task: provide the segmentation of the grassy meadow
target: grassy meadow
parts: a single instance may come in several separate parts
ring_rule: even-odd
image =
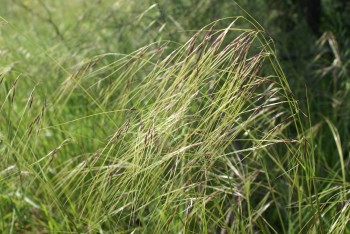
[[[91,1],[73,0],[49,1],[39,0],[0,0],[0,233],[277,233],[350,233],[349,171],[350,141],[350,77],[348,71],[350,48],[350,24],[346,17],[350,7],[339,11],[342,1],[322,0],[323,10],[318,29],[310,28],[301,14],[292,14],[291,1],[249,0],[234,1],[190,0],[127,0],[105,0]]]

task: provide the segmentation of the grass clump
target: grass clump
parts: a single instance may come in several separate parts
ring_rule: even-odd
[[[258,220],[265,225],[260,216],[269,208],[274,210],[281,201],[274,200],[274,191],[265,187],[270,183],[275,184],[265,174],[268,168],[275,164],[278,170],[267,172],[283,178],[298,153],[283,146],[278,146],[273,153],[272,146],[295,144],[300,141],[295,133],[293,140],[283,130],[291,124],[295,126],[294,131],[298,131],[298,127],[292,119],[297,117],[295,106],[294,100],[289,97],[283,79],[276,74],[265,77],[259,75],[263,63],[269,63],[273,68],[274,57],[268,46],[263,43],[264,39],[262,32],[255,30],[244,30],[232,41],[225,43],[226,34],[236,29],[230,27],[222,30],[204,29],[191,38],[187,43],[167,56],[165,45],[158,47],[148,46],[97,71],[102,74],[106,70],[121,71],[121,75],[109,75],[96,81],[109,83],[101,99],[103,109],[108,108],[119,110],[118,114],[106,119],[115,123],[117,128],[106,145],[99,149],[78,165],[74,172],[63,170],[57,176],[63,188],[59,187],[60,191],[69,193],[68,197],[74,197],[75,190],[81,195],[78,202],[83,209],[89,209],[85,204],[95,204],[90,209],[95,209],[101,213],[96,212],[88,219],[101,226],[101,220],[107,219],[103,222],[113,226],[118,219],[117,230],[122,232],[122,227],[147,232],[155,230],[206,232],[210,230],[232,228],[231,218],[237,216],[244,226],[232,225],[239,231],[253,230],[258,227]],[[77,188],[76,183],[86,188],[83,193],[72,188]],[[88,85],[82,82],[87,88],[98,84],[93,82]],[[280,220],[282,226],[284,221]]]
[[[15,1],[13,5],[0,9],[0,13],[10,20],[0,19],[0,232],[9,233],[230,233],[344,233],[348,231],[348,160],[346,148],[348,136],[347,109],[348,83],[346,53],[337,42],[336,34],[326,33],[319,40],[319,54],[309,67],[316,66],[321,77],[314,77],[317,84],[308,93],[320,89],[317,96],[309,96],[300,104],[292,94],[304,93],[297,78],[289,85],[281,67],[288,68],[302,61],[280,64],[276,55],[274,41],[256,21],[252,22],[243,17],[233,17],[215,21],[200,30],[182,31],[218,17],[211,1],[200,0],[201,4],[180,1],[168,5],[163,2],[101,1],[97,5],[76,1],[67,2],[67,11],[62,11],[61,3],[39,1]],[[26,30],[26,24],[12,23],[11,16],[32,21],[31,31]],[[192,12],[190,20],[183,19],[183,12]],[[328,96],[322,91],[332,89]],[[175,41],[163,41],[163,36]],[[147,45],[131,53],[136,47]],[[262,0],[258,6],[267,6]],[[222,8],[233,4],[226,2]],[[288,37],[281,37],[277,44]]]
[[[24,222],[35,223],[40,228],[53,231],[94,232],[99,231],[157,233],[169,232],[220,233],[254,232],[260,230],[280,232],[290,230],[307,222],[302,216],[294,223],[286,224],[303,204],[295,208],[287,207],[297,198],[301,199],[304,195],[299,175],[305,171],[307,161],[302,148],[304,141],[297,104],[291,95],[287,82],[271,48],[272,41],[259,29],[241,29],[233,26],[243,18],[236,18],[227,28],[217,29],[214,23],[197,32],[187,43],[172,51],[173,43],[155,44],[146,46],[129,55],[113,54],[103,54],[77,67],[50,98],[42,100],[42,104],[32,108],[33,96],[31,92],[23,111],[23,119],[19,118],[12,137],[3,140],[9,145],[6,149],[8,167],[2,170],[2,176],[6,181],[9,198],[18,193],[17,201],[22,209],[32,205],[25,217],[16,217],[15,209],[12,217],[7,218],[13,225],[3,225],[4,230],[16,228],[26,229]],[[13,111],[15,84],[2,101]],[[41,199],[24,204],[28,194],[32,195],[33,187],[37,188],[35,197]],[[2,212],[9,212],[15,205],[8,201]],[[15,189],[13,185],[18,177],[22,187]],[[28,177],[21,179],[24,169]],[[31,114],[36,109],[37,115]]]

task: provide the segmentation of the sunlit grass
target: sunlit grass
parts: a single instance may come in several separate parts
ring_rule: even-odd
[[[153,31],[139,41],[131,37],[117,44],[116,49],[104,39],[111,38],[108,30],[97,31],[104,21],[100,17],[94,25],[90,21],[99,15],[92,6],[83,5],[74,15],[53,13],[50,7],[39,1],[34,3],[27,2],[14,4],[13,12],[35,12],[35,22],[43,23],[36,30],[21,32],[23,25],[0,18],[2,32],[12,32],[1,38],[0,56],[4,58],[0,68],[0,233],[45,233],[49,232],[92,233],[339,233],[348,231],[347,223],[349,218],[347,157],[342,137],[332,119],[325,117],[320,123],[314,124],[310,113],[317,104],[307,102],[307,112],[299,107],[276,55],[273,40],[256,21],[242,17],[221,19],[193,32],[178,32],[182,38],[191,33],[185,43],[161,40],[159,36],[167,25],[158,25],[158,32]],[[79,32],[86,32],[90,24],[95,26],[96,40],[87,35],[72,35],[67,28],[81,12],[80,24],[86,27],[71,26]],[[150,5],[139,11],[135,25],[144,26],[142,20],[156,13],[157,5]],[[330,146],[326,150],[317,134],[325,130]],[[334,149],[337,164],[326,163],[331,157],[326,155]],[[149,42],[133,52],[124,53],[142,42]],[[126,4],[122,2],[110,9],[111,17],[114,10]],[[109,9],[106,1],[98,10]],[[72,17],[58,24],[56,19]],[[176,28],[182,28],[177,22],[173,22]],[[36,40],[36,34],[44,39]]]

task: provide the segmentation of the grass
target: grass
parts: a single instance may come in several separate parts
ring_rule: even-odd
[[[47,4],[41,1],[25,2],[16,1],[13,7],[7,6],[8,12],[0,12],[0,55],[3,59],[0,63],[0,182],[0,231],[6,233],[243,233],[345,233],[349,231],[348,175],[347,168],[349,162],[345,145],[348,138],[346,115],[337,115],[340,106],[345,114],[350,109],[346,103],[348,78],[341,53],[337,47],[333,47],[332,53],[338,62],[331,67],[321,70],[324,77],[331,73],[334,77],[332,99],[339,105],[331,109],[327,97],[321,96],[322,104],[306,92],[307,102],[300,105],[279,61],[273,40],[258,23],[249,17],[228,17],[211,23],[199,30],[182,32],[184,25],[180,23],[160,3],[137,6],[137,3],[102,1],[99,6],[75,1],[67,2],[67,11],[54,3]],[[29,31],[24,21],[13,21],[15,16],[23,16],[25,20],[31,19],[35,26]],[[336,39],[328,34],[320,42],[320,49],[327,42],[334,46]],[[321,63],[324,54],[320,53],[314,64]],[[162,40],[164,34],[179,42]],[[207,10],[208,5],[206,1],[197,11]],[[157,13],[166,20],[157,22]],[[338,119],[341,124],[339,129],[335,123]]]

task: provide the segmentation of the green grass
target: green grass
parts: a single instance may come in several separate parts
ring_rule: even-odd
[[[195,27],[184,18],[174,16],[182,9],[188,11],[188,3],[180,1],[170,9],[159,3],[128,1],[103,1],[93,4],[76,1],[65,1],[65,9],[60,3],[39,1],[16,1],[0,10],[0,194],[0,233],[347,233],[350,208],[348,201],[348,115],[350,108],[347,102],[349,89],[346,63],[340,49],[334,45],[331,55],[337,59],[332,67],[326,67],[322,51],[313,63],[323,73],[317,76],[317,82],[324,92],[330,85],[322,77],[333,76],[332,91],[327,94],[314,95],[302,85],[290,85],[282,67],[289,67],[279,61],[273,40],[256,21],[244,12],[246,17],[228,17]],[[201,1],[198,6],[190,9],[201,16],[210,9],[210,1]],[[327,34],[319,42],[320,51],[327,43],[335,45],[337,39]],[[301,102],[292,93],[304,93],[307,101]]]

